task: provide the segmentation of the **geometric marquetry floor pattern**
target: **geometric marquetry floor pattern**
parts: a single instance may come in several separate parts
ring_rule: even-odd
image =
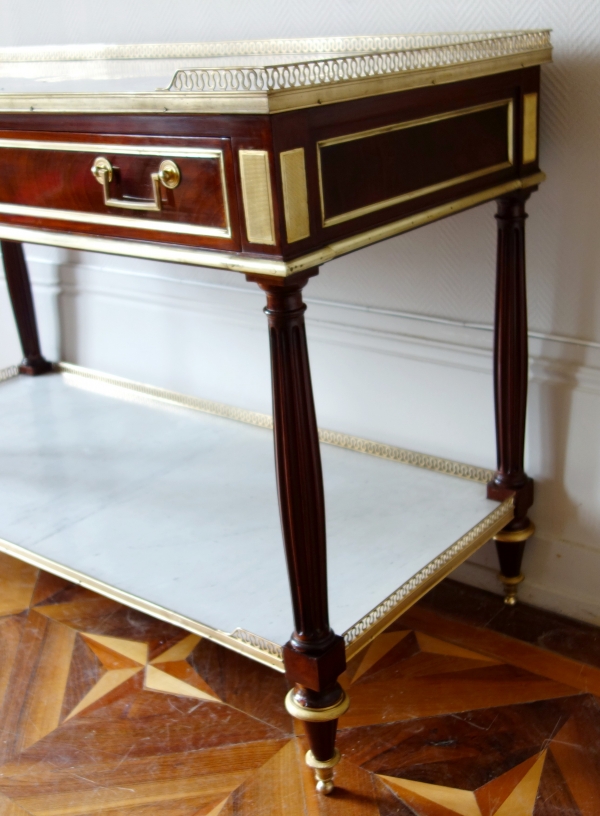
[[[0,816],[242,816],[378,816],[598,816],[600,812],[600,659],[549,647],[498,631],[507,615],[528,614],[494,606],[497,628],[442,611],[426,599],[403,616],[350,663],[343,681],[351,695],[351,708],[340,722],[338,744],[344,757],[336,770],[336,790],[329,799],[315,794],[312,776],[302,761],[306,746],[284,708],[285,677],[219,646],[11,559],[0,555]]]

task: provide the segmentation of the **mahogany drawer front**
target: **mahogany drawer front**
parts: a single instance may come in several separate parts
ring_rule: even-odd
[[[239,241],[235,228],[237,214],[230,139],[186,139],[184,144],[173,143],[181,140],[138,139],[64,134],[64,140],[57,134],[35,134],[35,138],[18,138],[5,131],[0,133],[0,217],[34,220],[37,225],[52,228],[56,222],[67,222],[70,230],[103,235],[117,235],[143,240],[153,240],[156,234],[161,241],[237,249]],[[159,180],[159,173],[165,162],[175,171],[174,182],[170,187]],[[99,163],[102,168],[109,168],[106,186],[94,166]]]

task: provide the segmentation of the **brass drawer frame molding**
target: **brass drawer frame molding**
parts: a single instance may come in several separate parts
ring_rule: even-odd
[[[103,226],[112,226],[179,234],[232,238],[223,151],[217,148],[195,148],[163,146],[135,146],[105,143],[58,142],[0,138],[0,149],[13,149],[122,155],[153,156],[164,159],[160,166],[176,166],[172,158],[183,158],[217,160],[219,165],[225,222],[225,228],[182,223],[164,220],[145,220],[110,214],[94,213],[0,202],[0,214],[68,221]],[[130,202],[111,199],[107,200],[105,190],[105,202],[106,206],[130,209],[158,211],[161,206],[146,206],[145,202]],[[170,175],[169,185],[159,179],[160,167],[156,181],[168,187],[173,183],[174,176]],[[101,157],[103,161],[109,163],[107,159]],[[94,172],[98,181],[102,182]]]
[[[310,236],[310,229],[304,147],[294,149],[280,153],[280,162],[282,178],[283,195],[287,242],[291,243],[301,240]]]
[[[261,150],[245,150],[239,150],[239,159],[243,201],[247,236],[249,243],[269,245],[275,245],[275,230],[269,159],[269,152]]]
[[[535,162],[537,158],[537,129],[538,107],[538,93],[528,93],[523,95],[523,155],[522,160],[524,164]]]
[[[470,107],[368,130],[322,140],[317,142],[318,177],[322,218],[322,226],[329,227],[419,197],[509,168],[514,164],[514,116],[512,99],[505,99]],[[468,115],[478,112],[507,106],[507,161],[503,162],[421,188],[350,211],[328,218],[326,216],[321,153],[322,149],[329,146],[368,138],[390,132],[407,129]]]

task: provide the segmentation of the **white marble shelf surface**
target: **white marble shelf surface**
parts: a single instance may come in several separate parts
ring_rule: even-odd
[[[223,636],[241,628],[279,647],[287,641],[292,630],[292,617],[276,494],[272,431],[144,396],[72,373],[57,373],[35,378],[17,376],[0,383],[0,549],[152,612],[226,643]],[[342,634],[479,524],[500,516],[498,503],[487,499],[481,483],[328,445],[321,445],[326,495],[330,613],[333,629]],[[501,527],[512,517],[507,509]]]

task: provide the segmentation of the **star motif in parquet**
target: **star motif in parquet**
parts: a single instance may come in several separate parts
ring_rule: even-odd
[[[344,755],[336,774],[337,789],[330,798],[319,797],[303,760],[306,745],[283,708],[285,677],[217,645],[0,555],[0,816],[156,816],[238,816],[287,815],[323,816],[596,816],[600,810],[600,670],[547,652],[504,636],[444,620],[417,606],[350,662],[343,681],[351,696],[351,708],[341,721],[338,744]]]

